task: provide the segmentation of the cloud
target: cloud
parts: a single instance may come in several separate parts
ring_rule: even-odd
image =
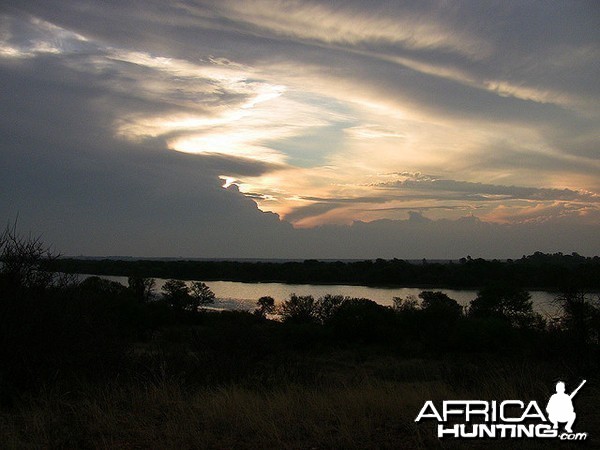
[[[221,246],[225,255],[260,253],[267,242],[281,243],[291,228],[274,215],[259,211],[253,201],[244,197],[234,189],[222,189],[218,176],[223,171],[243,176],[258,175],[274,168],[264,162],[223,156],[200,157],[169,151],[161,139],[146,139],[140,142],[125,140],[113,133],[114,116],[132,106],[109,86],[105,86],[106,76],[88,71],[77,71],[67,64],[51,59],[35,58],[16,65],[0,63],[0,75],[4,88],[0,94],[2,103],[14,106],[5,110],[0,119],[0,129],[4,138],[1,149],[3,189],[0,195],[0,215],[8,219],[19,216],[19,224],[27,232],[43,233],[43,238],[65,254],[134,254],[142,256],[212,254]]]
[[[593,192],[581,190],[541,188],[451,180],[432,175],[409,172],[379,174],[377,182],[363,183],[358,182],[353,185],[329,186],[326,195],[303,195],[296,198],[293,206],[281,212],[284,218],[299,227],[308,227],[330,223],[349,224],[356,220],[371,221],[382,217],[403,218],[409,211],[429,211],[435,218],[450,217],[456,218],[467,212],[478,214],[490,221],[509,222],[511,217],[516,221],[520,221],[522,217],[543,209],[531,209],[533,204],[548,208],[553,204],[571,205],[563,211],[564,215],[579,216],[579,208],[588,211],[599,210],[600,196]],[[502,215],[496,211],[500,205],[509,209],[513,215]],[[260,197],[256,197],[258,202],[262,203]],[[539,220],[547,220],[541,216]]]
[[[592,192],[570,190],[572,189],[554,189],[517,186],[507,186],[443,179],[433,176],[420,175],[409,177],[403,180],[376,184],[377,188],[392,189],[400,192],[405,190],[414,191],[434,192],[435,198],[439,198],[439,192],[445,192],[453,194],[464,194],[462,198],[466,200],[479,200],[486,201],[495,200],[531,200],[548,201],[555,200],[600,203],[600,195]]]
[[[402,10],[383,6],[375,6],[365,10],[364,5],[356,4],[341,8],[322,2],[280,1],[253,0],[248,2],[223,1],[218,11],[227,19],[251,26],[254,32],[266,32],[297,39],[330,43],[358,45],[371,42],[396,44],[413,49],[434,49],[439,48],[476,58],[488,51],[489,44],[478,37],[449,27],[429,15],[423,15],[416,11],[406,8]]]
[[[79,253],[126,253],[142,255],[239,256],[317,256],[464,255],[469,248],[497,254],[543,244],[534,250],[559,248],[568,252],[596,248],[592,230],[598,226],[598,122],[598,6],[589,2],[554,3],[551,8],[524,2],[424,1],[387,3],[367,1],[183,1],[111,2],[50,0],[43,2],[25,0],[3,8],[0,20],[0,128],[5,138],[0,145],[3,217],[19,215],[25,226],[43,232],[64,251]],[[495,236],[514,240],[506,249]]]
[[[548,203],[533,203],[524,207],[516,208],[510,206],[500,205],[488,214],[485,219],[503,223],[528,223],[551,222],[559,221],[568,218],[575,218],[584,223],[591,224],[597,223],[600,216],[600,208],[586,204],[565,202],[550,202]]]

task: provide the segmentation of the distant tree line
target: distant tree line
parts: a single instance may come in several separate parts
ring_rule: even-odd
[[[97,260],[68,258],[51,260],[50,270],[67,273],[81,273],[101,275],[171,278],[179,279],[212,281],[270,282],[322,284],[351,284],[377,286],[421,286],[431,288],[478,288],[508,280],[514,285],[535,289],[564,289],[571,285],[586,289],[600,289],[600,257],[584,257],[575,253],[567,255],[561,253],[547,254],[538,252],[518,259],[505,261],[466,257],[459,261],[442,263],[423,261],[417,264],[398,259],[386,260],[381,259],[360,261],[329,261],[307,260],[300,262],[255,262],[183,260],[179,261],[139,260],[134,261],[109,259]]]

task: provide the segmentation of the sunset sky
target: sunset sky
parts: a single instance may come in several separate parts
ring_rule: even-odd
[[[519,257],[537,250],[600,255],[600,3],[593,1],[266,1],[172,1],[22,0],[0,8],[0,218],[38,236],[68,255],[103,255],[282,258],[402,258]]]

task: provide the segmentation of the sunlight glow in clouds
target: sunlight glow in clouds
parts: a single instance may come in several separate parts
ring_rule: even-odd
[[[89,40],[80,34],[64,29],[46,21],[34,17],[30,18],[27,28],[32,32],[28,41],[16,46],[9,44],[9,42],[13,36],[9,28],[9,19],[5,16],[0,16],[0,56],[12,58],[31,58],[38,55],[49,54],[59,54],[68,52],[74,50],[80,45],[87,42]]]
[[[166,140],[171,149],[195,154],[212,153],[248,158],[279,164],[284,164],[287,158],[285,154],[269,147],[267,143],[300,135],[313,128],[324,126],[328,123],[319,117],[320,111],[308,104],[289,99],[283,96],[285,89],[281,86],[274,86],[260,84],[250,98],[231,112],[207,121],[200,119],[195,123],[192,119],[178,137]]]
[[[117,120],[117,134],[130,139],[164,136],[169,147],[174,150],[194,154],[215,154],[252,159],[282,165],[287,159],[285,154],[269,147],[264,143],[290,138],[306,132],[311,129],[326,126],[329,122],[320,109],[308,103],[285,95],[287,87],[270,82],[256,79],[252,69],[226,61],[209,58],[208,64],[196,65],[185,61],[161,57],[154,57],[147,54],[113,51],[110,59],[128,62],[156,71],[163,75],[153,82],[146,80],[142,85],[157,97],[161,95],[169,96],[171,86],[169,77],[186,80],[185,90],[179,89],[177,93],[190,100],[183,105],[190,111],[184,114],[174,112],[159,116],[150,116],[135,114]],[[226,99],[221,102],[219,95]]]
[[[504,22],[489,22],[489,18],[446,2],[433,2],[429,11],[420,3],[402,5],[353,2],[335,4],[315,1],[254,0],[247,2],[228,0],[220,2],[178,2],[165,22],[152,7],[139,17],[176,36],[156,46],[152,36],[132,28],[131,42],[73,25],[31,16],[3,16],[0,37],[0,60],[47,58],[78,74],[104,75],[106,97],[125,100],[97,104],[111,117],[115,137],[139,145],[151,139],[162,142],[167,150],[197,155],[218,155],[228,161],[239,160],[262,169],[243,173],[220,171],[225,189],[235,185],[264,211],[275,212],[298,227],[404,218],[415,211],[436,219],[476,216],[497,223],[526,223],[569,218],[596,224],[599,214],[598,91],[589,74],[599,51],[592,38],[584,43],[576,30],[555,28],[566,37],[528,40],[514,40],[520,15],[506,5]],[[532,19],[528,26],[545,28]],[[183,49],[172,43],[181,40]]]

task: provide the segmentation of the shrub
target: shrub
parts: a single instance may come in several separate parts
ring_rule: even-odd
[[[266,318],[267,314],[272,314],[275,310],[275,302],[273,298],[269,296],[260,297],[257,303],[258,308],[254,310],[254,314],[260,317]]]
[[[419,296],[422,300],[421,305],[421,309],[430,316],[437,318],[442,318],[448,320],[455,320],[462,316],[462,307],[453,299],[443,292],[422,291]]]
[[[282,303],[279,308],[279,312],[281,315],[284,322],[295,323],[314,323],[318,322],[318,306],[313,296],[299,296],[293,293],[290,298]]]
[[[469,314],[474,317],[495,317],[507,321],[513,326],[526,327],[530,326],[537,318],[533,311],[530,293],[525,290],[514,286],[506,285],[494,285],[485,288],[478,292],[477,297],[470,303]]]
[[[591,343],[597,344],[600,343],[600,297],[597,297],[595,302],[583,291],[574,287],[564,288],[562,293],[556,297],[556,301],[561,307],[563,311],[563,315],[560,321],[561,327],[571,334],[582,346]]]
[[[392,309],[378,304],[372,300],[361,298],[345,298],[329,319],[326,324],[332,328],[337,336],[347,340],[351,340],[369,343],[381,343],[391,336],[396,326],[395,315]]]

